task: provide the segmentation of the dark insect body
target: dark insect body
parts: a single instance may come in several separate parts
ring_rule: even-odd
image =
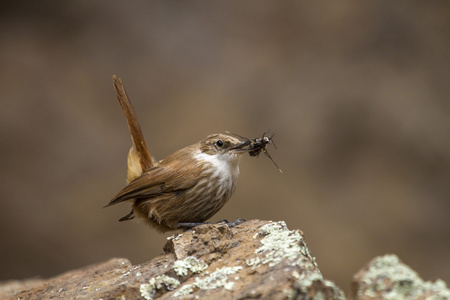
[[[267,150],[267,145],[272,144],[277,150],[277,148],[273,140],[275,133],[269,136],[265,136],[269,132],[265,132],[261,138],[255,138],[249,139],[245,137],[232,133],[231,134],[236,136],[244,140],[240,145],[241,147],[240,151],[244,151],[248,152],[250,156],[254,157],[258,157],[262,151],[270,160],[271,160],[281,173],[283,172],[272,158]]]

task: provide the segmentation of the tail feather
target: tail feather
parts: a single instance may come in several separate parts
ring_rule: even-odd
[[[128,125],[132,138],[135,149],[139,157],[141,167],[143,172],[154,166],[155,164],[150,154],[143,135],[136,115],[133,107],[126,93],[122,80],[114,75],[113,78],[113,82],[114,88],[117,94],[118,99],[126,117]]]
[[[132,209],[131,212],[123,217],[119,219],[119,222],[126,221],[133,219],[134,219],[134,212]]]

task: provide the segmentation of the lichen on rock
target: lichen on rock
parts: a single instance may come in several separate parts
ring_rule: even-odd
[[[157,291],[162,289],[165,288],[170,291],[174,290],[176,288],[180,285],[180,282],[176,279],[169,276],[163,275],[160,276],[152,277],[147,284],[141,284],[140,287],[141,296],[145,299],[148,300],[153,300],[155,295]]]
[[[254,253],[259,255],[246,261],[249,266],[256,266],[261,263],[263,264],[267,264],[271,267],[274,266],[284,260],[288,260],[293,264],[300,264],[304,265],[305,260],[300,260],[306,256],[316,269],[317,267],[315,260],[311,255],[300,231],[296,230],[289,230],[283,220],[278,222],[272,222],[261,227],[258,233],[252,237],[255,238],[262,237],[261,242],[262,246],[256,249]]]
[[[409,267],[401,262],[399,258],[395,255],[391,254],[374,258],[368,265],[354,276],[353,291],[355,299],[364,299],[371,298],[393,300],[419,299],[450,300],[450,291],[442,280],[437,280],[433,282],[422,280],[418,274]]]
[[[234,267],[225,267],[215,270],[212,274],[207,274],[203,277],[196,277],[194,283],[190,284],[186,284],[176,292],[174,294],[175,298],[176,297],[187,295],[192,293],[197,288],[204,290],[210,290],[219,288],[223,287],[227,290],[231,290],[235,282],[228,282],[228,276],[236,273],[243,268],[240,266],[236,266]]]
[[[193,273],[200,273],[208,267],[208,265],[202,260],[196,259],[198,258],[191,256],[189,256],[184,259],[178,260],[174,262],[174,267],[173,267],[175,271],[178,276],[184,276],[188,275],[189,270]]]

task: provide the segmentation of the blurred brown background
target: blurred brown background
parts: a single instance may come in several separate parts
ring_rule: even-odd
[[[129,212],[129,204],[101,208],[125,185],[126,155],[131,143],[125,120],[112,87],[112,74],[122,78],[140,119],[151,153],[159,159],[212,133],[230,131],[251,137],[259,136],[268,129],[274,131],[278,151],[271,146],[268,150],[285,173],[280,174],[268,158],[243,157],[237,191],[228,204],[212,220],[246,218],[285,220],[289,228],[303,230],[310,248],[326,278],[333,280],[348,292],[352,275],[374,256],[395,253],[427,280],[440,278],[450,283],[450,62],[450,1],[380,1],[307,2],[225,1],[218,2],[164,1],[75,1],[3,2],[0,12],[0,76],[1,80],[0,141],[0,206],[0,280],[51,276],[67,270],[117,257],[126,257],[136,264],[150,259],[161,253],[166,237],[137,222],[118,223],[117,219]]]

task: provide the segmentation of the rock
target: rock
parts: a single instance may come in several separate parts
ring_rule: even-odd
[[[45,280],[35,279],[27,279],[25,280],[11,280],[3,282],[0,282],[0,299],[6,299],[22,291],[31,289],[35,287],[39,286],[43,284]]]
[[[353,299],[363,300],[376,299],[406,299],[417,300],[422,299],[445,300],[450,300],[450,291],[442,280],[437,280],[433,282],[426,282],[421,279],[416,272],[400,261],[398,257],[394,255],[387,255],[375,258],[364,268],[355,275],[352,285],[352,293]]]
[[[170,237],[164,249],[166,254],[155,258],[148,262],[133,267],[127,259],[113,259],[107,262],[72,271],[50,279],[39,282],[32,286],[18,285],[13,289],[0,289],[0,291],[7,291],[2,298],[21,299],[72,299],[76,298],[91,299],[181,299],[246,299],[250,298],[271,299],[344,299],[344,293],[330,281],[324,280],[313,257],[307,247],[301,230],[288,230],[284,222],[252,220],[230,229],[226,224],[210,224],[198,226],[192,230]]]
[[[69,272],[47,280],[35,279],[0,283],[0,299],[175,299],[248,299],[252,298],[267,299],[345,299],[344,294],[335,284],[323,278],[314,259],[307,247],[301,230],[288,230],[284,222],[252,220],[231,229],[223,223],[198,226],[192,230],[169,237],[164,249],[166,253],[145,263],[134,266],[126,259],[116,258],[109,261]],[[450,300],[450,292],[443,281],[425,282],[412,270],[404,264],[393,254],[374,259],[364,268],[355,275],[352,286],[352,299],[364,300],[375,299],[417,299]]]

